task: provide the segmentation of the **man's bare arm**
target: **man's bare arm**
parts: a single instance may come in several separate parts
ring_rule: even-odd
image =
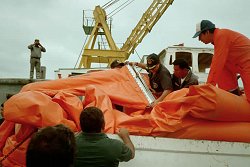
[[[127,129],[123,128],[121,128],[118,133],[119,136],[123,141],[126,146],[129,147],[132,153],[132,155],[131,159],[133,159],[135,155],[135,149],[133,144],[129,136],[129,133]]]

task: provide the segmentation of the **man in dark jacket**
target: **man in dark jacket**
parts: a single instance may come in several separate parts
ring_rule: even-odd
[[[173,91],[173,88],[171,79],[171,75],[169,71],[160,61],[159,55],[153,53],[147,56],[147,64],[143,63],[133,62],[128,63],[133,66],[137,66],[143,69],[147,70],[149,78],[151,89],[151,90],[153,94],[157,99],[148,107],[153,107],[158,103],[162,101],[163,101],[164,98]]]
[[[177,59],[173,62],[174,68],[174,73],[172,77],[172,81],[173,87],[174,90],[178,90],[182,88],[187,88],[191,85],[198,85],[198,77],[192,73],[192,72],[187,62],[183,59]]]

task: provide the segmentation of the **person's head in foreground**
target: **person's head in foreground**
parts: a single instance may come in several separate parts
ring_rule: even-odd
[[[99,108],[95,107],[88,107],[83,110],[80,115],[80,125],[83,132],[88,133],[101,133],[105,126],[105,122],[103,113],[102,112]]]
[[[75,138],[74,134],[70,129],[65,126],[60,124],[55,126],[50,126],[43,128],[37,132],[33,135],[27,149],[26,156],[26,166],[29,167],[70,167],[74,165],[74,160],[76,149]]]

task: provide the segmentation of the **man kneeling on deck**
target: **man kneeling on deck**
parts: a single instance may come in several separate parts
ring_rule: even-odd
[[[177,59],[173,62],[174,68],[174,72],[172,78],[173,89],[176,90],[178,90],[182,88],[187,88],[192,85],[198,85],[198,77],[194,74],[192,72],[186,60],[182,59]]]

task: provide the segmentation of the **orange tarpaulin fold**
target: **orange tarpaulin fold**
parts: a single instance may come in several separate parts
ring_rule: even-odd
[[[22,88],[21,92],[30,91],[37,91],[42,92],[52,97],[59,92],[63,92],[73,94],[77,96],[84,96],[86,88],[90,85],[93,85],[101,90],[111,99],[114,104],[119,104],[129,108],[137,108],[144,109],[147,104],[147,100],[143,94],[133,78],[130,74],[127,68],[123,68],[118,70],[114,69],[96,72],[86,74],[79,76],[51,81],[46,81],[33,83],[26,85]]]
[[[231,141],[250,142],[250,105],[243,96],[239,97],[217,88],[211,85],[204,85],[192,86],[188,89],[183,89],[172,93],[152,109],[145,109],[148,102],[126,67],[121,69],[117,69],[102,71],[65,79],[34,83],[27,85],[17,94],[13,96],[5,103],[4,112],[5,122],[0,126],[1,146],[1,153],[5,155],[20,141],[24,139],[26,135],[20,136],[20,130],[29,132],[37,128],[63,123],[68,126],[74,131],[80,131],[79,116],[83,108],[90,106],[95,106],[100,108],[104,114],[106,124],[105,131],[109,133],[116,133],[120,127],[126,127],[132,135],[157,136],[180,138]],[[24,152],[18,151],[3,162],[6,166],[16,165],[20,166],[24,165]],[[125,112],[121,112],[114,108],[114,103],[123,106]],[[13,126],[20,122],[21,129],[13,131]],[[5,130],[5,127],[10,127],[10,130]],[[26,148],[27,143],[22,146]]]

